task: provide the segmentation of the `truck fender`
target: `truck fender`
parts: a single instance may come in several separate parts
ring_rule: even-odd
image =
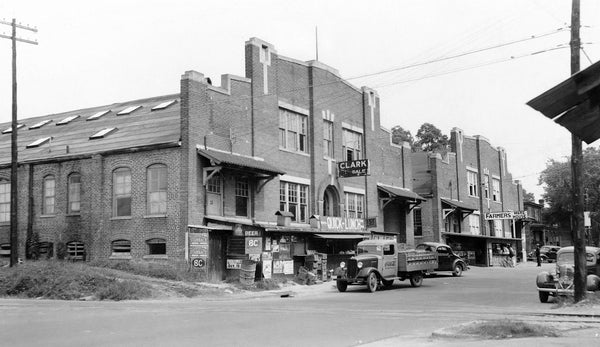
[[[381,276],[376,268],[372,267],[367,267],[365,268],[360,269],[356,277],[365,278],[369,275],[370,272],[375,272],[379,279]]]
[[[458,263],[461,266],[463,271],[466,271],[468,268],[465,262],[457,259],[453,264],[452,266],[452,270]]]
[[[537,277],[536,278],[536,285],[539,287],[544,287],[544,284],[546,284],[549,282],[551,282],[551,278],[549,272],[545,271],[538,273]]]
[[[596,275],[591,274],[586,277],[586,290],[591,291],[596,291],[600,289],[600,277],[599,277]]]

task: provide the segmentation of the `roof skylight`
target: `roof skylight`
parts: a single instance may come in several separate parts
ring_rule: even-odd
[[[96,139],[103,138],[109,134],[117,130],[116,126],[111,128],[106,128],[101,130],[89,137],[89,139]]]
[[[12,126],[2,131],[2,134],[12,133]],[[17,125],[17,129],[19,129],[25,126],[25,124],[20,123],[18,124]]]
[[[112,110],[106,110],[104,111],[100,111],[87,118],[87,120],[94,120],[98,119],[103,116],[109,113]]]
[[[133,112],[142,107],[141,105],[136,105],[134,106],[130,106],[124,109],[117,113],[117,115],[127,115]]]
[[[51,120],[43,120],[29,127],[29,129],[36,129],[40,128],[45,125],[53,121]]]
[[[175,99],[173,100],[165,101],[165,102],[158,104],[160,105],[155,106],[151,109],[152,111],[165,109],[170,106],[177,102],[177,100]]]
[[[51,137],[46,137],[37,140],[27,145],[26,148],[33,148],[38,147],[43,144],[51,140],[53,138]]]
[[[76,119],[80,117],[80,115],[75,115],[67,117],[56,123],[57,126],[62,125],[63,125],[67,124]]]

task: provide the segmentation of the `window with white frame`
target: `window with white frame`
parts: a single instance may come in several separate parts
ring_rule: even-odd
[[[329,158],[333,158],[333,122],[324,119],[323,122],[323,145],[324,157]]]
[[[207,188],[206,188],[208,193],[219,194],[221,194],[221,190],[222,182],[221,176],[218,174],[214,174],[207,182]]]
[[[147,172],[147,213],[151,215],[162,215],[166,214],[167,190],[167,169],[166,165],[160,164],[155,164],[148,167]]]
[[[468,194],[471,196],[477,197],[478,195],[478,186],[479,182],[478,181],[477,172],[473,171],[467,170],[467,178]]]
[[[364,195],[346,192],[345,196],[346,218],[363,218]]]
[[[499,202],[500,200],[500,181],[497,179],[493,178],[492,181],[492,197],[493,201]]]
[[[68,212],[70,214],[79,214],[81,207],[81,175],[77,173],[71,173],[68,178]]]
[[[131,170],[128,168],[118,168],[113,173],[113,216],[118,217],[131,216],[131,204],[132,200],[131,193]]]
[[[10,222],[10,207],[11,189],[10,182],[7,180],[0,180],[0,222]]]
[[[489,177],[488,175],[484,175],[483,192],[484,196],[482,196],[486,199],[489,199],[490,197]]]
[[[244,217],[248,216],[249,196],[249,185],[247,179],[241,179],[236,179],[235,194],[235,200],[236,216],[244,216]]]
[[[291,151],[304,153],[308,153],[307,140],[307,116],[281,108],[279,110],[279,147]]]
[[[280,211],[287,211],[293,214],[292,220],[305,223],[308,222],[308,185],[280,181]]]
[[[49,175],[43,178],[43,188],[42,211],[42,215],[50,215],[55,213],[55,179],[53,175]]]
[[[423,236],[422,219],[421,207],[417,207],[413,209],[413,216],[414,232],[414,236]]]
[[[471,234],[474,235],[479,235],[481,234],[480,229],[480,222],[479,215],[475,215],[471,214],[470,216],[469,214],[469,229]]]
[[[352,131],[347,129],[343,129],[343,141],[343,152],[344,160],[347,161],[362,159],[362,134],[358,132]]]

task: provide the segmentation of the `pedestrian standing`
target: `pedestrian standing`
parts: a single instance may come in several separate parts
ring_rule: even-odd
[[[512,245],[509,244],[508,247],[509,254],[509,258],[511,262],[513,267],[517,266],[516,265],[516,257],[513,247],[512,249]]]
[[[537,266],[540,267],[541,265],[541,257],[540,248],[539,244],[536,245],[535,254],[537,262]]]

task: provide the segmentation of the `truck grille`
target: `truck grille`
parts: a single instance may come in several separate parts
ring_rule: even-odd
[[[349,259],[348,262],[347,268],[348,268],[347,272],[347,276],[350,278],[355,278],[358,272],[357,264],[357,260],[355,259]]]

